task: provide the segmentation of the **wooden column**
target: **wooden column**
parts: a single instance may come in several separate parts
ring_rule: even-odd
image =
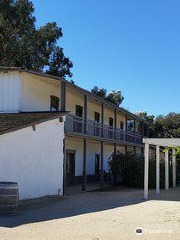
[[[176,152],[174,148],[172,154],[173,154],[172,161],[172,167],[173,181],[173,187],[176,187],[176,158],[175,154]]]
[[[87,153],[87,139],[84,139],[83,144],[83,169],[82,184],[82,191],[86,191],[87,176],[86,173],[86,167]]]
[[[118,144],[114,143],[114,163],[115,165],[117,161],[116,157],[117,145]],[[115,174],[114,179],[114,183],[118,182],[117,181],[117,176]]]
[[[102,188],[104,184],[104,144],[102,140],[101,142],[101,169],[100,184]]]
[[[65,81],[62,81],[61,84],[61,100],[60,98],[61,104],[61,111],[66,111],[66,85]]]
[[[169,151],[166,151],[165,154],[165,190],[168,190],[169,188]]]
[[[126,113],[126,126],[125,130],[126,132],[125,141],[127,141],[127,132],[128,128],[127,124],[128,120],[128,115]]]
[[[86,191],[87,185],[87,178],[86,167],[87,163],[86,165],[87,159],[87,139],[84,139],[83,142],[83,170],[82,185],[82,191]],[[85,120],[84,129],[84,133],[87,134],[87,119],[88,103],[88,96],[86,95],[84,95],[84,122]]]
[[[160,192],[160,147],[158,146],[156,146],[156,193],[159,194]]]
[[[136,144],[136,119],[134,117],[134,138]]]
[[[115,109],[114,116],[115,121],[114,125],[115,129],[114,135],[114,139],[117,139],[116,132],[117,134],[117,109]]]
[[[104,104],[102,101],[101,108],[101,137],[105,136],[104,135],[103,129],[104,121]]]
[[[87,134],[87,129],[88,131],[87,126],[87,119],[88,105],[88,96],[86,95],[84,95],[84,118],[85,122],[84,127],[84,133]]]
[[[149,144],[146,143],[145,146],[145,158],[144,173],[144,199],[147,200],[148,198],[148,186],[149,170]]]

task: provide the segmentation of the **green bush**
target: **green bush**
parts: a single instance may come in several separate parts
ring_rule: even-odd
[[[119,184],[123,184],[129,187],[142,188],[143,188],[144,184],[144,157],[136,156],[132,154],[128,154],[126,155],[122,153],[115,154],[113,153],[110,158],[109,161],[109,170],[113,178],[114,183]],[[149,161],[149,188],[155,188],[156,186],[156,163],[155,159]],[[164,170],[164,161],[160,161],[160,188],[164,188],[165,171]]]

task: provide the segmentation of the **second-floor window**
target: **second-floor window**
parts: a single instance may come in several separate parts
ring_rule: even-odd
[[[83,107],[79,105],[76,105],[76,116],[77,116],[82,118],[83,116]]]
[[[100,113],[98,112],[94,112],[94,121],[95,121],[99,123],[100,121]]]
[[[123,130],[124,128],[124,122],[122,121],[120,121],[120,129]]]
[[[113,118],[111,116],[109,119],[109,126],[112,127],[113,127]]]
[[[54,96],[50,96],[50,111],[58,111],[59,109],[59,105],[60,99],[58,97]]]

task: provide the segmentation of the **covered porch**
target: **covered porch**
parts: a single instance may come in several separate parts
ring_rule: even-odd
[[[171,156],[172,158],[172,172],[173,186],[175,189],[176,185],[176,148],[180,146],[180,139],[168,138],[167,139],[163,138],[145,138],[144,137],[143,142],[145,145],[145,149],[144,154],[145,158],[144,171],[144,199],[147,200],[148,198],[148,194],[149,174],[149,149],[150,145],[155,146],[156,148],[156,194],[160,194],[160,147],[164,147],[165,148],[167,147],[172,148]],[[168,149],[164,152],[165,170],[165,190],[169,190],[169,151]]]

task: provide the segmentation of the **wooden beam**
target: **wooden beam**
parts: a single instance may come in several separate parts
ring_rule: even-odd
[[[117,158],[116,160],[117,154],[116,153],[117,149],[117,145],[118,144],[114,143],[114,155],[115,159],[114,160],[114,164],[118,163],[117,162]],[[118,182],[117,181],[117,176],[115,174],[114,179],[114,183]]]
[[[61,100],[60,98],[61,104],[61,111],[66,111],[66,85],[65,81],[62,81],[61,84]]]
[[[115,130],[114,135],[114,139],[116,139],[117,125],[117,109],[115,109],[114,112],[114,118],[115,120],[114,124]]]
[[[100,182],[102,188],[104,184],[104,144],[102,140],[101,142],[101,169]]]
[[[87,179],[86,168],[87,154],[87,139],[84,139],[83,144],[83,170],[82,185],[82,191],[86,191]]]
[[[84,133],[87,134],[87,120],[88,106],[88,96],[86,95],[84,95],[84,118],[85,122],[84,129]]]
[[[103,129],[104,121],[104,104],[102,101],[101,108],[101,126],[102,124],[101,133],[101,137],[105,136],[104,135]]]

